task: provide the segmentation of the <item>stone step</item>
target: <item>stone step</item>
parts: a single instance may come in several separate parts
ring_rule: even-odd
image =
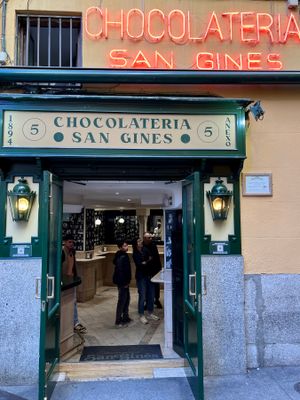
[[[58,380],[69,380],[74,381],[91,380],[120,378],[139,378],[178,377],[185,376],[185,360],[181,358],[177,358],[175,359],[143,360],[117,361],[83,362],[79,363],[61,362],[59,365],[58,372],[59,376]]]

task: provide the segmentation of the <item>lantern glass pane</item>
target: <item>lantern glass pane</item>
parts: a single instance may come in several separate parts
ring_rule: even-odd
[[[213,209],[216,211],[221,211],[224,207],[224,203],[222,198],[218,197],[214,199],[212,203],[213,205]]]
[[[27,199],[23,197],[22,197],[18,199],[17,204],[17,209],[22,213],[27,211],[29,207],[29,203],[28,199]]]

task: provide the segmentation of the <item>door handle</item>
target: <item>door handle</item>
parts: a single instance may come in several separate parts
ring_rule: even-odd
[[[54,276],[50,277],[47,274],[47,299],[54,299],[55,282],[55,278]],[[50,286],[50,290],[49,289]],[[50,295],[49,293],[50,292]]]
[[[36,277],[35,280],[35,297],[36,299],[40,299],[41,297],[41,279],[40,277]]]
[[[207,295],[207,281],[206,277],[207,278],[205,274],[203,275],[202,276],[202,293],[203,295]]]
[[[196,297],[196,272],[193,274],[189,274],[189,295],[192,296]],[[192,290],[192,278],[194,281],[194,287],[193,285],[194,291],[192,291]]]

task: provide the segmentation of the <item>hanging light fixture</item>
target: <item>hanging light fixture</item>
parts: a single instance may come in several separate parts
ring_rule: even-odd
[[[213,220],[226,220],[227,218],[231,202],[232,195],[232,191],[229,191],[220,178],[216,180],[214,187],[213,186],[211,191],[206,191],[207,195],[210,206],[211,211]]]
[[[34,201],[36,196],[36,192],[31,191],[26,179],[22,176],[18,181],[19,183],[14,186],[12,191],[8,191],[8,196],[10,207],[12,217],[13,221],[28,221]]]
[[[121,217],[118,219],[118,223],[123,224],[124,224],[125,220],[123,217]]]
[[[100,218],[98,216],[95,221],[95,226],[100,226],[102,222]]]

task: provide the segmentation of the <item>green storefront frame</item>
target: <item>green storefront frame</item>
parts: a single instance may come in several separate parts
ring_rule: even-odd
[[[88,179],[82,167],[89,160],[93,160],[95,165],[100,162],[105,163],[117,163],[119,169],[126,168],[131,168],[132,174],[129,179],[141,178],[137,171],[137,167],[151,161],[154,165],[154,169],[161,170],[161,161],[172,166],[179,177],[182,163],[187,163],[189,171],[200,171],[200,208],[204,201],[204,195],[203,185],[211,177],[220,175],[228,177],[228,181],[232,182],[234,186],[235,200],[236,207],[234,213],[235,235],[232,239],[231,249],[233,254],[240,254],[239,185],[239,176],[246,153],[245,143],[246,121],[246,108],[250,101],[246,99],[225,99],[205,97],[142,96],[70,95],[43,95],[1,94],[0,99],[0,126],[1,186],[5,194],[7,183],[12,181],[13,177],[24,174],[22,165],[26,164],[26,174],[34,176],[36,180],[41,182],[40,188],[43,192],[43,174],[45,170],[57,173],[54,166],[59,162],[60,166],[65,166],[58,175],[62,179],[72,176]],[[7,148],[2,147],[4,135],[3,130],[4,115],[5,111],[27,111],[39,113],[48,112],[63,112],[69,113],[83,112],[90,113],[100,112],[111,113],[161,114],[184,115],[234,115],[236,123],[236,147],[232,150],[197,150],[121,149],[90,149],[42,148]],[[32,238],[32,244],[37,243],[33,250],[33,255],[43,257],[42,245],[45,235],[43,224],[43,219],[39,214],[38,238]],[[8,257],[12,239],[5,237],[5,223],[4,218],[0,225],[0,257]],[[202,254],[208,253],[210,238],[204,235],[204,223],[201,217],[199,226]],[[4,214],[7,205],[6,196],[2,194],[0,207]],[[152,180],[153,176],[150,170],[143,175],[143,180]],[[40,193],[40,213],[43,209],[42,202],[42,193]],[[72,172],[67,172],[70,167]],[[189,175],[184,171],[185,176]]]
[[[247,99],[227,99],[212,97],[145,96],[77,95],[49,95],[1,94],[0,99],[0,153],[1,161],[0,168],[4,177],[1,183],[3,187],[0,208],[4,211],[7,207],[5,194],[7,184],[17,174],[18,164],[24,174],[24,163],[27,174],[32,175],[37,182],[41,179],[43,170],[49,170],[65,179],[77,179],[82,176],[86,179],[108,179],[107,175],[103,178],[97,166],[101,163],[101,169],[105,170],[105,165],[113,171],[109,178],[115,175],[115,179],[121,179],[168,180],[173,173],[172,179],[183,179],[194,171],[201,171],[202,186],[211,177],[216,176],[222,172],[234,186],[235,220],[235,230],[237,234],[229,238],[231,245],[231,254],[240,254],[241,248],[240,244],[239,195],[239,177],[246,154],[245,142],[246,124],[246,108],[251,101]],[[72,148],[3,148],[3,118],[5,111],[34,112],[38,114],[45,112],[63,112],[69,113],[83,112],[90,113],[102,112],[109,113],[163,114],[182,115],[219,115],[234,115],[236,123],[236,145],[234,150],[178,150],[142,149],[138,150],[89,148],[90,149]],[[9,248],[11,244],[11,238],[5,237],[5,218],[0,223],[0,256],[9,258]],[[41,256],[41,250],[38,238],[32,238],[33,256]],[[204,226],[202,232],[204,254],[209,254],[210,236],[204,236]],[[116,170],[124,168],[128,170],[130,176],[117,174]],[[91,164],[90,171],[85,170],[87,162]],[[202,201],[205,194],[202,190]],[[39,226],[40,233],[43,227]]]

